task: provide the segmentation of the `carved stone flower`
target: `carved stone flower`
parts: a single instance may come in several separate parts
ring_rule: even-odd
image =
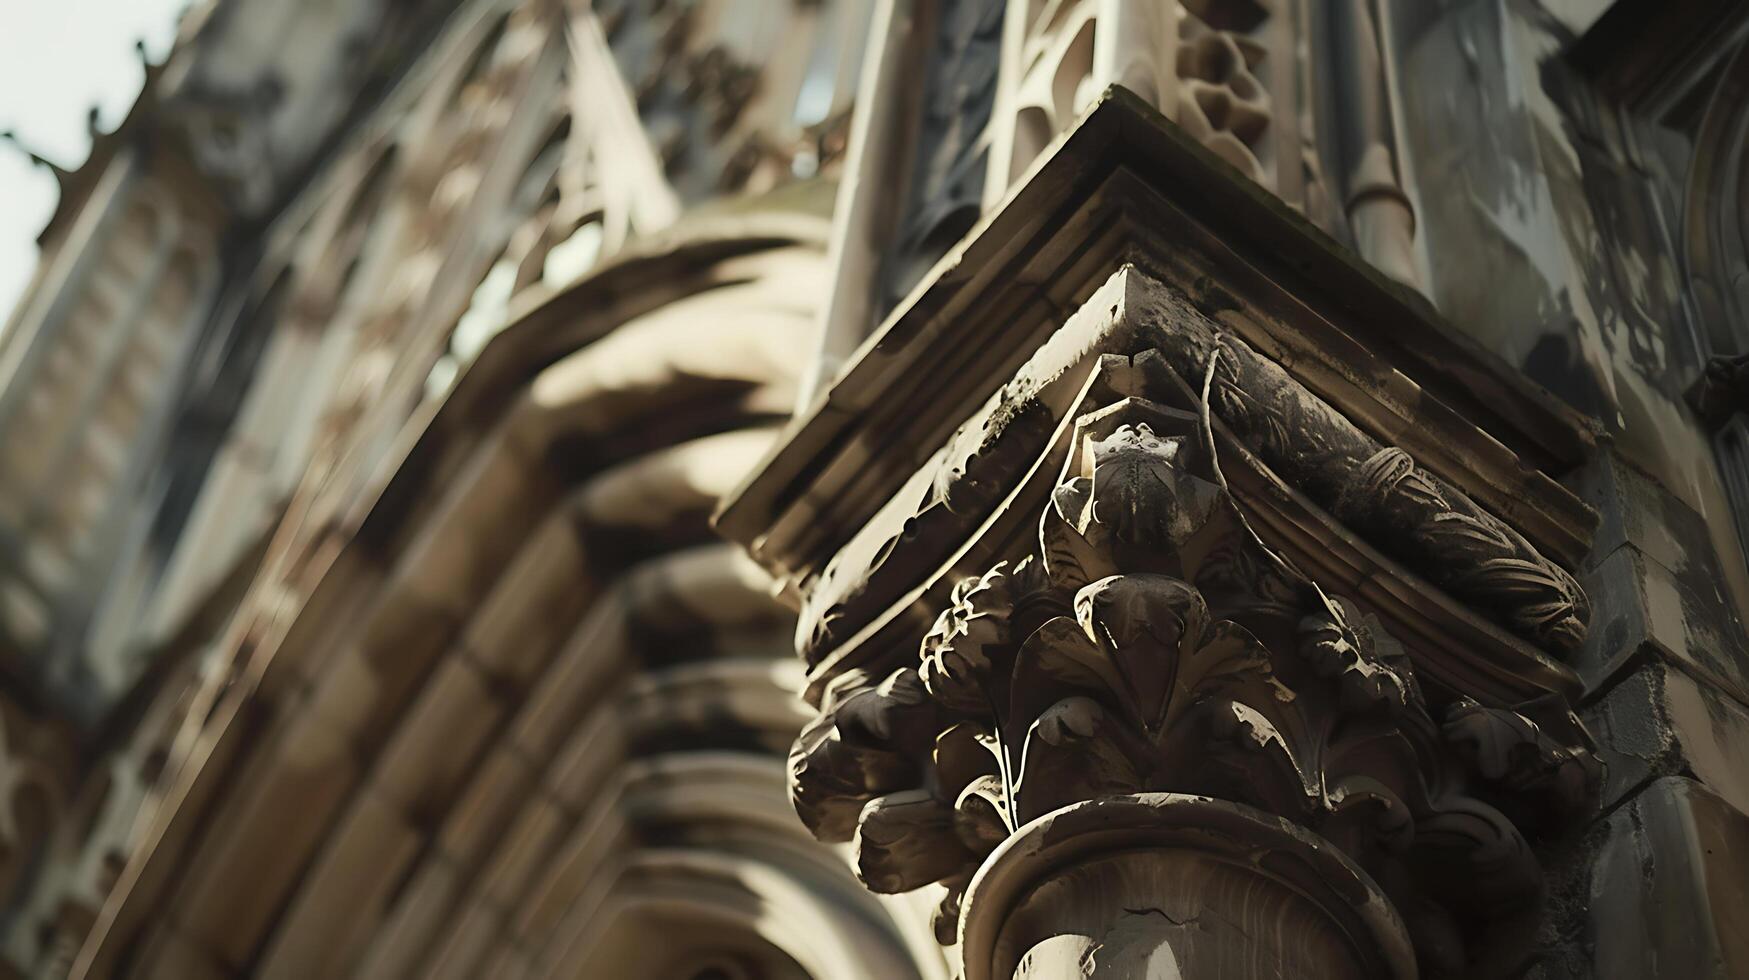
[[[1010,645],[1009,625],[1030,560],[1013,567],[1007,562],[998,563],[982,576],[968,577],[953,587],[951,605],[942,612],[922,642],[920,674],[928,691],[944,707],[967,714],[982,714],[989,707],[984,691],[990,673],[993,648]]]

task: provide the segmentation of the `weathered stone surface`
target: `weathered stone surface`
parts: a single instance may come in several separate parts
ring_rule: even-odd
[[[764,572],[726,544],[700,545],[711,500],[756,459],[772,413],[787,407],[820,250],[771,231],[741,239],[757,223],[743,216],[707,245],[682,238],[629,263],[499,338],[413,445],[365,511],[324,527],[297,574],[320,583],[316,602],[282,580],[272,582],[247,655],[211,689],[224,711],[200,703],[191,732],[228,750],[190,763],[202,792],[168,797],[150,867],[118,894],[127,916],[100,924],[86,975],[182,976],[211,972],[177,950],[193,950],[216,971],[267,975],[479,976],[532,969],[539,976],[634,974],[599,931],[635,921],[638,934],[730,909],[732,921],[670,934],[675,961],[705,960],[718,940],[773,944],[742,911],[758,907],[767,921],[812,919],[792,945],[830,952],[814,975],[840,977],[941,976],[941,954],[931,945],[905,946],[901,925],[855,882],[836,854],[809,841],[784,808],[778,757],[801,723],[800,665],[788,657],[788,621]],[[653,890],[648,865],[719,865],[715,877],[673,871]],[[630,327],[629,347],[593,343]],[[725,326],[695,344],[699,322]]]
[[[1600,775],[1583,727],[1568,709],[1581,684],[1563,663],[1586,631],[1586,597],[1573,579],[1596,516],[1554,478],[1582,454],[1589,433],[1542,401],[1491,382],[1493,365],[1399,349],[1375,330],[1408,314],[1373,317],[1306,278],[1315,250],[1297,225],[1259,246],[1254,226],[1198,209],[1193,192],[1159,186],[1174,158],[1191,183],[1198,151],[1148,145],[1148,124],[1122,94],[1110,96],[1030,184],[1031,203],[1012,202],[938,269],[720,516],[720,526],[793,584],[803,607],[798,639],[822,713],[791,752],[791,800],[817,837],[854,843],[859,877],[878,893],[944,886],[934,926],[943,943],[975,924],[979,883],[1037,820],[1141,793],[1198,793],[1258,808],[1322,838],[1362,870],[1412,941],[1422,977],[1504,976],[1527,961],[1544,884],[1529,836],[1566,830],[1590,812]],[[992,963],[975,950],[965,966],[1000,977],[1092,969],[1123,976],[1165,948],[1194,974],[1271,975],[1227,944],[1174,944],[1141,909],[1145,892],[1221,879],[1194,854],[1152,880],[1139,869],[1158,858],[1139,840],[1130,862],[1055,866],[1053,891],[1072,894],[1079,876],[1099,883],[1041,916]],[[1314,957],[1289,972],[1382,975],[1377,965]],[[1394,296],[1371,280],[1351,283],[1379,315]],[[1290,273],[1272,264],[1291,252],[1309,263]],[[1139,901],[1105,909],[1097,898],[1121,893]],[[1123,133],[1102,143],[1100,114]]]
[[[1726,980],[1749,975],[1749,817],[1695,782],[1678,777],[1659,778],[1608,820],[1608,838],[1598,856],[1589,896],[1593,969],[1598,980]]]
[[[444,860],[424,860],[414,874],[404,881],[395,897],[392,911],[375,929],[368,948],[359,960],[361,974],[372,976],[408,975],[427,951],[428,937],[437,933],[462,886],[463,875],[456,866]]]
[[[1624,545],[1632,545],[1679,576],[1690,589],[1722,603],[1729,592],[1723,587],[1709,546],[1709,523],[1684,502],[1612,448],[1599,453],[1576,472],[1571,480],[1575,490],[1600,516],[1585,567],[1593,567]]]
[[[1730,570],[1719,567],[1713,540],[1720,527],[1704,520],[1687,505],[1614,451],[1601,453],[1576,475],[1577,490],[1601,515],[1595,545],[1580,578],[1599,604],[1596,626],[1572,662],[1594,692],[1622,682],[1620,671],[1635,668],[1644,657],[1661,659],[1739,699],[1749,698],[1749,640],[1731,604]],[[1628,785],[1611,776],[1618,792]]]
[[[456,798],[504,715],[507,706],[495,696],[479,668],[469,661],[453,655],[442,660],[407,710],[407,717],[385,745],[372,778],[372,788],[398,804],[404,813],[422,816],[445,812]]]
[[[1605,688],[1622,669],[1639,658],[1650,656],[1669,659],[1695,675],[1742,698],[1749,698],[1749,652],[1732,617],[1716,604],[1706,602],[1685,586],[1672,571],[1631,544],[1622,546],[1579,577],[1597,612],[1584,645],[1570,661],[1591,690]]]
[[[1599,744],[1599,755],[1607,772],[1602,805],[1608,809],[1655,777],[1680,774],[1696,779],[1737,809],[1749,813],[1749,709],[1712,686],[1664,663],[1653,662],[1634,672],[1581,714]]]
[[[1016,552],[1013,543],[1050,490],[1049,475],[1064,464],[1077,420],[1130,394],[1196,415],[1200,398],[1192,386],[1210,385],[1209,415],[1234,491],[1261,534],[1328,589],[1351,594],[1387,621],[1431,681],[1499,706],[1579,691],[1578,678],[1552,658],[1584,630],[1585,599],[1569,574],[1492,513],[1423,468],[1415,458],[1376,439],[1171,287],[1134,267],[1119,270],[849,538],[819,573],[804,581],[798,646],[814,667],[814,693],[840,668],[899,662],[956,581]]]
[[[301,872],[321,846],[328,828],[361,778],[345,737],[325,718],[308,709],[259,751],[262,762],[241,781],[230,801],[238,817],[203,837],[198,846],[210,860],[186,877],[180,901],[185,916],[179,920],[181,930],[214,953],[215,957],[234,970],[247,962],[255,943],[273,927],[280,907],[297,888]]]
[[[360,796],[350,812],[339,821],[269,945],[264,960],[268,965],[258,974],[268,980],[289,980],[330,975],[365,952],[372,934],[384,924],[387,909],[403,877],[413,865],[422,836],[393,803],[368,792]]]

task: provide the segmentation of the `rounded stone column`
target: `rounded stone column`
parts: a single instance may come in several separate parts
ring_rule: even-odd
[[[1267,813],[1227,801],[1173,794],[1143,794],[1088,801],[1059,809],[1024,826],[988,857],[967,889],[960,929],[965,980],[1040,980],[1070,977],[1122,978],[1129,980],[1247,980],[1279,977],[1408,980],[1418,976],[1413,949],[1399,916],[1372,880],[1326,840]]]

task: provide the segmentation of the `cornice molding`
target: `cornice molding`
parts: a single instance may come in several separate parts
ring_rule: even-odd
[[[1134,95],[1113,87],[1035,166],[961,244],[950,252],[862,347],[831,388],[795,419],[765,465],[718,510],[717,527],[779,574],[796,579],[811,574],[913,473],[919,458],[900,459],[885,446],[937,446],[1115,271],[1129,263],[1185,290],[1196,304],[1379,440],[1399,445],[1435,474],[1463,489],[1562,564],[1572,567],[1584,553],[1597,517],[1556,480],[1588,457],[1597,444],[1593,425],[1440,319],[1420,296],[1384,276],[1190,139]]]

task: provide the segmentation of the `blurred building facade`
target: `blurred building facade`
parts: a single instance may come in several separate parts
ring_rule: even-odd
[[[193,6],[127,119],[62,184],[37,273],[0,343],[0,976],[921,977],[1059,976],[1726,977],[1749,973],[1749,421],[1749,10],[1724,0],[677,0],[213,0]]]

